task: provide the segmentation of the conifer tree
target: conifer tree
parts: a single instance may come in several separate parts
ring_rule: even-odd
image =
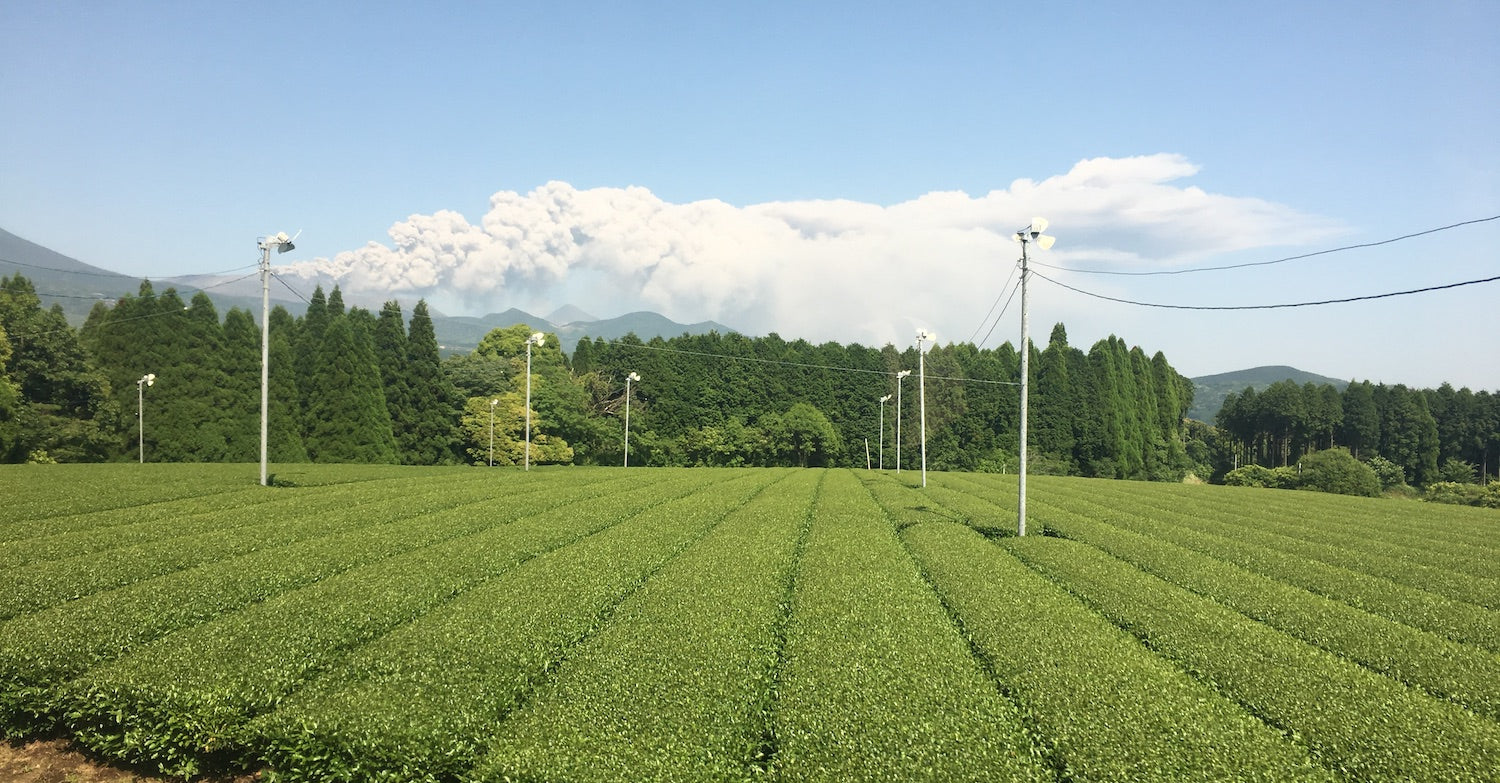
[[[317,462],[346,462],[391,463],[397,461],[390,420],[368,336],[352,324],[356,319],[343,317],[330,319],[317,358],[317,369],[306,392],[308,407],[306,446],[310,457]]]
[[[373,346],[396,442],[399,462],[411,464],[403,447],[405,435],[412,427],[412,420],[417,412],[413,406],[409,377],[406,325],[398,301],[391,300],[385,302],[375,324],[372,337]]]
[[[1070,381],[1068,369],[1068,353],[1071,349],[1068,345],[1064,324],[1058,323],[1053,328],[1047,348],[1040,355],[1035,391],[1030,397],[1029,404],[1035,406],[1029,414],[1029,424],[1035,434],[1030,437],[1037,452],[1048,455],[1069,463],[1073,462],[1074,440],[1074,417],[1078,412],[1073,387]]]
[[[223,322],[224,345],[223,349],[226,390],[230,402],[225,430],[227,460],[235,462],[252,462],[258,460],[259,446],[261,332],[248,311],[236,307],[229,310]]]
[[[412,464],[446,464],[456,459],[458,444],[456,410],[461,400],[443,369],[433,325],[425,300],[419,300],[414,308],[406,341],[406,369],[407,392],[411,413],[397,437],[403,461]]]
[[[270,319],[269,346],[267,440],[268,461],[292,463],[309,461],[301,430],[301,395],[299,391],[292,342],[295,332],[295,321],[284,308],[278,306],[272,310]]]
[[[314,377],[318,370],[318,358],[330,319],[327,303],[327,298],[320,285],[315,290],[302,317],[297,319],[296,327],[292,334],[297,387],[305,392],[314,386]],[[314,422],[307,420],[309,401],[305,395],[299,402],[299,416],[304,419],[301,429],[305,436]]]
[[[151,396],[158,412],[146,433],[157,441],[156,458],[165,461],[225,461],[228,457],[228,439],[226,431],[231,429],[236,402],[231,399],[228,379],[224,369],[224,340],[216,309],[207,294],[199,291],[185,308],[175,289],[170,289],[156,300],[160,318],[152,319],[159,350],[149,370],[161,379]]]

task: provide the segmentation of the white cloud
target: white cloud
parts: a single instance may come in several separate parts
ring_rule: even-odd
[[[1025,179],[978,197],[961,192],[935,192],[889,206],[842,200],[771,202],[738,208],[715,199],[674,205],[640,187],[579,189],[553,181],[526,194],[497,192],[477,226],[454,211],[412,216],[390,228],[391,245],[375,244],[291,267],[290,273],[329,275],[351,291],[390,292],[464,301],[477,312],[499,309],[521,302],[557,300],[571,275],[608,280],[610,286],[587,285],[593,300],[572,303],[604,316],[647,307],[680,321],[716,319],[755,334],[771,331],[818,340],[909,343],[912,320],[936,327],[943,341],[967,339],[996,296],[1017,255],[1009,235],[1037,214],[1047,216],[1060,240],[1049,261],[1125,268],[1154,268],[1197,262],[1220,253],[1321,240],[1340,232],[1333,222],[1260,199],[1216,194],[1179,183],[1200,169],[1179,154],[1082,160],[1068,172],[1036,182]]]

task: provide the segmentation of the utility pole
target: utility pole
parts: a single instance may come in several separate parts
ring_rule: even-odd
[[[262,285],[261,394],[260,445],[260,484],[264,486],[268,485],[267,461],[268,444],[269,315],[269,296],[270,254],[272,247],[280,254],[294,249],[293,239],[284,232],[280,232],[274,236],[263,238],[258,244],[262,252],[260,266],[260,273]]]
[[[1030,352],[1029,331],[1029,307],[1027,281],[1029,276],[1027,246],[1029,242],[1035,241],[1044,249],[1050,248],[1056,239],[1042,234],[1049,223],[1043,218],[1034,218],[1031,225],[1013,235],[1013,239],[1022,245],[1020,286],[1021,294],[1021,332],[1020,345],[1021,357],[1020,376],[1019,478],[1018,497],[1018,536],[1026,535],[1026,498],[1028,431],[1029,356]]]

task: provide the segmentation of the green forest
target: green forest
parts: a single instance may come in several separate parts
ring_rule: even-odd
[[[1017,462],[1020,355],[1010,343],[991,349],[961,343],[906,350],[714,333],[662,339],[581,340],[570,357],[551,335],[528,353],[529,325],[493,329],[470,353],[442,358],[425,302],[406,315],[395,301],[375,312],[345,305],[340,291],[317,289],[301,317],[277,306],[270,315],[269,458],[274,462],[518,465],[528,460],[524,427],[530,413],[530,463],[619,465],[625,460],[625,411],[629,407],[631,466],[876,466],[920,469],[923,396],[926,404],[926,465],[933,470],[1014,472]],[[1033,472],[1175,482],[1190,474],[1219,480],[1242,464],[1286,465],[1313,451],[1341,445],[1361,459],[1389,459],[1415,485],[1451,478],[1455,461],[1471,466],[1471,477],[1495,469],[1488,457],[1500,443],[1500,405],[1490,393],[1352,384],[1346,392],[1288,384],[1230,396],[1215,427],[1185,419],[1194,387],[1160,352],[1150,355],[1112,335],[1084,351],[1068,344],[1065,327],[1056,325],[1045,348],[1032,347],[1028,463]],[[254,462],[259,456],[261,330],[251,313],[235,307],[221,317],[203,292],[185,302],[173,288],[160,293],[144,281],[136,295],[96,305],[79,328],[70,327],[60,308],[43,309],[30,282],[20,275],[0,279],[0,461]],[[627,400],[625,377],[638,372]]]

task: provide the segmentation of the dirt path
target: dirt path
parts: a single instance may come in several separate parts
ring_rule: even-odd
[[[169,780],[181,780],[158,777],[118,766],[100,763],[79,752],[66,740],[41,740],[20,742],[0,740],[0,783],[165,783]],[[203,783],[253,783],[259,779],[259,775],[241,775],[231,777],[203,778]]]

